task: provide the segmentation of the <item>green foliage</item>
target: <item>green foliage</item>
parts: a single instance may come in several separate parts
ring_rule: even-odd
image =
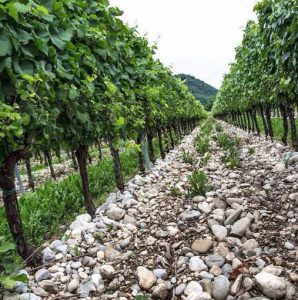
[[[61,224],[66,224],[73,220],[78,213],[83,213],[84,209],[80,178],[78,174],[73,174],[58,182],[49,182],[44,185],[37,188],[35,192],[30,192],[22,196],[19,201],[19,204],[24,227],[25,233],[29,241],[36,245],[39,245],[44,242],[44,239],[59,233]],[[111,157],[106,157],[97,164],[88,167],[88,173],[90,181],[90,188],[92,196],[96,199],[97,206],[103,202],[107,194],[113,191],[115,187],[115,182],[113,168],[113,163]],[[120,156],[124,177],[128,179],[138,172],[138,167],[137,150],[122,152]],[[9,238],[9,234],[8,227],[5,221],[4,207],[0,207],[0,232]]]
[[[215,129],[217,133],[221,133],[223,130],[222,126],[220,125],[222,124],[216,123],[215,125]]]
[[[0,291],[2,286],[6,289],[11,289],[15,286],[16,282],[24,282],[24,283],[28,282],[28,278],[25,274],[17,273],[21,268],[21,260],[17,255],[15,249],[15,245],[2,236],[0,236]]]
[[[195,139],[194,142],[195,142],[195,146],[197,151],[200,155],[205,155],[205,153],[210,152],[210,141],[208,137],[198,135]]]
[[[188,180],[190,184],[189,193],[191,196],[202,195],[200,196],[205,196],[206,192],[207,192],[211,189],[210,188],[208,185],[208,180],[207,176],[204,171],[202,171],[194,170],[191,175],[188,176]]]
[[[206,166],[211,157],[211,154],[207,152],[207,154],[206,152],[202,158],[201,156],[200,163],[200,167],[202,167]]]
[[[255,153],[255,149],[251,147],[248,149],[248,151],[249,155],[253,155]]]
[[[217,89],[216,89],[210,85],[190,75],[184,74],[183,74],[176,75],[181,78],[185,83],[188,87],[191,92],[196,98],[198,100],[202,103],[206,110],[210,110],[212,106],[213,97],[216,95],[217,91]]]
[[[193,155],[188,151],[187,151],[184,149],[183,148],[182,154],[182,158],[183,162],[189,164],[193,165],[194,161]]]
[[[236,113],[239,113],[264,109],[270,109],[279,107],[283,103],[288,103],[292,104],[297,103],[298,87],[298,74],[297,69],[298,53],[297,38],[298,8],[296,0],[262,0],[257,3],[254,10],[257,12],[257,22],[249,21],[246,27],[242,43],[236,50],[236,57],[235,62],[231,64],[229,72],[225,76],[212,110],[214,115],[224,117],[230,117]]]
[[[216,136],[216,141],[219,146],[224,150],[228,150],[235,147],[238,147],[241,141],[238,137],[232,137],[225,133],[221,133]]]
[[[226,164],[229,168],[234,169],[239,168],[241,164],[240,158],[238,153],[237,149],[233,148],[230,148],[227,152],[221,159],[222,162]]]
[[[170,192],[171,196],[176,197],[180,196],[181,194],[181,192],[179,188],[174,186],[170,188]]]

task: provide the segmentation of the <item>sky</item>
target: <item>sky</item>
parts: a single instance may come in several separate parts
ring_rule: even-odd
[[[235,52],[235,47],[242,43],[243,30],[248,20],[257,19],[253,10],[256,0],[110,0],[111,5],[119,7],[124,13],[122,19],[132,26],[137,26],[141,35],[146,35],[151,43],[157,42],[158,48],[156,56],[167,66],[171,66],[175,74],[182,73],[190,74],[212,85],[219,89],[224,73],[228,71],[230,63],[234,60]]]

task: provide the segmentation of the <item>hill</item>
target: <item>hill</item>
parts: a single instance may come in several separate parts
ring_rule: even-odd
[[[183,80],[184,80],[186,84],[192,93],[204,106],[207,110],[210,110],[212,105],[213,99],[217,92],[217,89],[201,80],[198,79],[191,75],[185,74],[178,74],[177,76]]]

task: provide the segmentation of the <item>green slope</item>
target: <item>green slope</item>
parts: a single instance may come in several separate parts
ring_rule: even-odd
[[[208,84],[203,81],[198,79],[191,75],[185,74],[178,74],[177,76],[183,80],[185,82],[189,89],[192,93],[204,106],[207,110],[210,110],[212,105],[213,99],[217,92],[217,89]]]

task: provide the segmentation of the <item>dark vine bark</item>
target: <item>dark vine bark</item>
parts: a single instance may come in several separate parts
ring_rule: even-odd
[[[52,158],[50,152],[47,150],[44,151],[44,152],[47,162],[48,166],[50,170],[51,176],[54,180],[56,180],[56,176],[52,163]]]
[[[251,126],[249,116],[249,112],[248,111],[246,112],[247,126],[248,132],[252,131],[251,130]]]
[[[139,153],[138,154],[139,168],[140,172],[144,174],[146,169],[145,168],[144,158],[141,150],[137,152]],[[142,144],[142,136],[140,132],[137,137],[136,142],[140,147],[141,149]]]
[[[78,171],[78,166],[76,158],[75,153],[74,151],[71,151],[71,154],[72,164],[75,171]]]
[[[286,106],[288,116],[290,121],[291,133],[292,146],[297,152],[298,150],[297,131],[296,127],[294,111],[294,106],[292,102],[288,101],[287,104],[287,108]]]
[[[171,148],[173,149],[175,147],[175,143],[172,132],[172,127],[170,124],[168,127],[169,138],[170,136]]]
[[[148,146],[149,158],[152,163],[154,163],[156,159],[155,158],[154,148],[153,143],[153,133],[152,128],[147,128],[147,138]]]
[[[93,217],[95,216],[96,209],[93,202],[91,194],[89,185],[89,181],[87,169],[87,165],[88,147],[85,145],[80,145],[75,152],[78,161],[79,169],[82,185],[84,199],[87,212]]]
[[[162,137],[161,130],[158,126],[156,129],[157,131],[159,146],[161,158],[163,159],[165,158],[165,154],[163,146]]]
[[[165,152],[168,153],[170,151],[169,140],[167,133],[166,128],[163,128],[162,130],[162,134],[164,138]]]
[[[114,171],[115,179],[117,188],[122,192],[124,191],[124,182],[122,173],[121,169],[121,165],[119,153],[119,149],[116,149],[113,144],[111,140],[109,142],[109,146],[111,154],[113,159]]]
[[[101,139],[98,139],[97,142],[97,146],[99,158],[100,162],[102,159],[102,150],[101,143]]]
[[[259,137],[260,135],[260,129],[258,124],[256,110],[252,110],[252,117],[255,125],[255,129],[258,135]]]
[[[25,165],[28,178],[29,186],[34,192],[35,186],[34,181],[33,179],[31,165],[30,159],[31,158],[27,157],[25,159]]]
[[[288,129],[288,125],[287,114],[286,105],[283,103],[281,103],[280,106],[280,110],[282,118],[283,124],[283,132],[282,141],[284,145],[287,145]]]
[[[4,160],[0,168],[0,186],[3,191],[3,200],[5,212],[10,232],[16,245],[17,250],[20,255],[24,260],[28,258],[33,254],[33,249],[27,244],[24,233],[22,222],[18,205],[16,188],[15,184],[14,167],[17,162],[22,158],[24,158],[24,151],[16,151],[9,154]],[[34,265],[39,262],[33,258],[27,263]]]

